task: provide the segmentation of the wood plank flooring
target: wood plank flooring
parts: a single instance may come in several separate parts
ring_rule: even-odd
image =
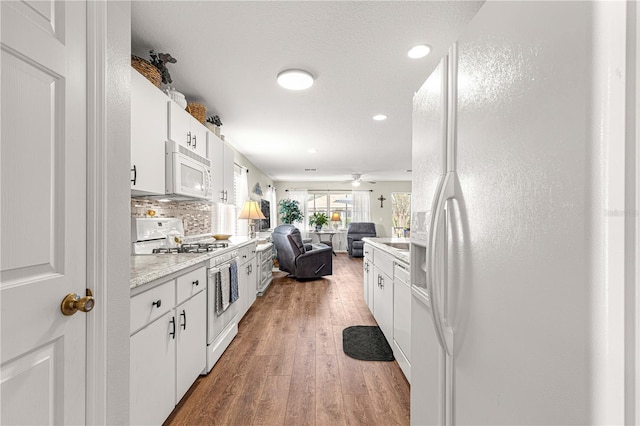
[[[345,355],[342,349],[342,329],[352,325],[376,325],[375,320],[364,302],[362,284],[362,259],[349,258],[347,254],[340,253],[334,258],[333,275],[319,280],[302,282],[287,278],[283,272],[274,273],[274,279],[266,294],[258,298],[239,326],[239,333],[209,374],[198,379],[164,425],[404,425],[409,424],[409,385],[396,362],[371,362],[355,360]]]

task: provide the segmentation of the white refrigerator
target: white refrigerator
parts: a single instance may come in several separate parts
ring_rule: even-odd
[[[411,251],[412,309],[412,347],[411,424],[479,425],[624,423],[624,365],[615,364],[624,350],[624,339],[615,328],[623,328],[624,299],[606,272],[613,247],[607,236],[610,218],[605,213],[613,180],[609,149],[622,125],[625,87],[615,70],[625,69],[625,2],[487,2],[414,97]]]

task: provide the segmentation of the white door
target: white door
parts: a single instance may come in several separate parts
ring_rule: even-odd
[[[1,127],[0,174],[1,200],[0,230],[1,346],[1,423],[5,425],[18,424],[83,424],[85,420],[86,316],[83,312],[68,317],[61,313],[60,305],[65,295],[72,292],[84,296],[86,284],[86,56],[86,6],[85,2],[21,1],[2,1],[0,5],[1,31]]]

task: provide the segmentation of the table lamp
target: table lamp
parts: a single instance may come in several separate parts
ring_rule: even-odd
[[[335,222],[333,224],[334,230],[337,230],[338,226],[338,222],[341,222],[340,212],[333,212],[331,217],[330,220],[331,222]]]
[[[257,219],[266,219],[266,218],[261,211],[259,206],[257,202],[249,200],[245,202],[241,212],[237,219],[249,219],[249,238],[255,238],[256,234],[255,229],[255,225],[254,220]]]

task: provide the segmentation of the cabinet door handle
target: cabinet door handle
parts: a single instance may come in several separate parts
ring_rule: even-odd
[[[137,170],[136,165],[133,165],[133,168],[131,170],[133,173],[133,179],[130,181],[134,184],[132,185],[136,185],[137,177]]]
[[[225,200],[225,191],[223,190],[220,191],[221,193],[220,199],[224,202]]]
[[[192,140],[193,147],[195,150],[197,143],[197,135],[194,134]]]
[[[174,340],[175,338],[176,330],[175,317],[172,317],[170,321],[171,327],[172,327],[171,330],[169,334]]]
[[[183,309],[181,314],[180,314],[184,319],[184,320],[181,326],[183,330],[186,330],[186,313],[184,309]]]
[[[161,299],[157,299],[159,300],[152,302],[152,306],[156,306],[158,308],[160,307],[162,302],[161,303]]]
[[[191,146],[191,134],[190,130],[187,134],[187,145],[190,146]]]
[[[192,285],[198,286],[199,284],[199,280],[196,280],[192,282]]]

